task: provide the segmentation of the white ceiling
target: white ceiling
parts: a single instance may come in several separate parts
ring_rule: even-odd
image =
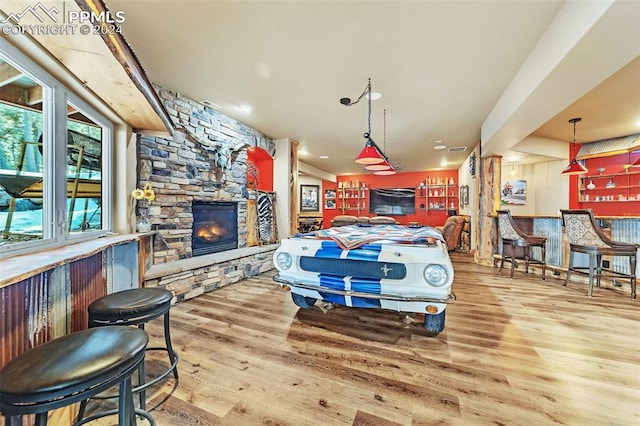
[[[469,154],[432,150],[438,140],[450,147],[472,147],[480,141],[481,127],[546,30],[564,6],[564,1],[375,1],[156,1],[106,0],[110,11],[125,11],[124,35],[152,81],[198,101],[207,100],[220,106],[219,111],[261,131],[270,138],[290,138],[300,142],[303,162],[334,174],[362,171],[353,161],[365,143],[362,134],[367,129],[367,104],[363,101],[349,108],[339,104],[340,97],[358,98],[371,77],[373,91],[382,93],[382,99],[372,102],[372,136],[380,146],[384,145],[383,110],[387,109],[386,154],[407,172],[437,168],[446,160],[446,168],[457,168]],[[598,99],[585,97],[569,107],[546,115],[555,117],[539,129],[540,136],[567,141],[572,133],[567,120],[576,114],[584,118],[577,131],[582,141],[611,138],[640,131],[634,124],[640,121],[640,60],[635,60],[616,82],[615,91],[603,86],[594,94],[620,107],[617,113],[604,115],[610,109]],[[240,109],[241,104],[254,107],[250,113]],[[640,31],[637,39],[629,42],[640,47]]]

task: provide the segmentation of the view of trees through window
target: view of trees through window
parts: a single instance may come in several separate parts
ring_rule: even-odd
[[[53,194],[47,194],[48,179],[53,179],[53,171],[45,171],[45,155],[53,155],[51,150],[57,140],[47,150],[47,142],[43,135],[43,113],[43,88],[27,75],[0,60],[4,80],[0,84],[0,244],[40,239],[45,235],[44,212],[45,200],[53,201]],[[101,201],[102,197],[102,128],[72,105],[67,104],[66,171],[67,221],[66,232],[73,233],[102,229]]]

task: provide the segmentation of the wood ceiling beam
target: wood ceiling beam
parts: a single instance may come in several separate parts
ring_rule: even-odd
[[[0,86],[4,86],[12,83],[24,75],[23,73],[7,63],[0,63]]]

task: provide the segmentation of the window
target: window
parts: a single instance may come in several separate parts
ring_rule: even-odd
[[[0,258],[101,235],[110,229],[110,207],[109,185],[103,184],[111,174],[109,156],[112,143],[112,124],[34,63],[9,45],[0,44],[0,162]]]

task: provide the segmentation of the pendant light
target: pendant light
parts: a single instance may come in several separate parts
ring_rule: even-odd
[[[588,171],[582,164],[577,161],[575,152],[573,153],[573,157],[570,163],[562,172],[562,174],[569,175],[577,175],[587,173]],[[573,139],[571,147],[573,152],[575,150],[576,140],[576,123],[582,120],[580,118],[573,118],[568,121],[573,124]]]
[[[371,137],[371,78],[369,78],[365,89],[358,99],[353,102],[352,103],[350,98],[341,98],[340,103],[346,106],[351,106],[357,103],[365,96],[367,96],[368,106],[368,123],[367,132],[363,134],[366,141],[365,145],[363,149],[355,160],[356,163],[366,165],[378,164],[383,163],[386,159],[383,153],[381,153],[379,148]]]

